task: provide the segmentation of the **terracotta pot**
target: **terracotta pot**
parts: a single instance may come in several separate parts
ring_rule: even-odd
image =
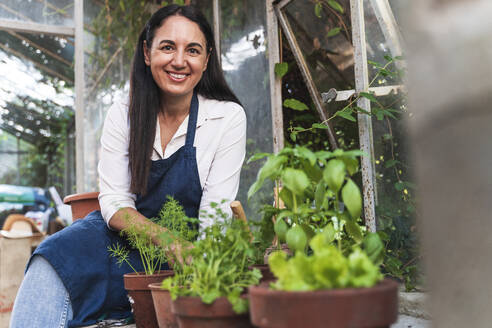
[[[388,327],[397,320],[398,308],[398,285],[394,280],[386,279],[372,288],[351,288],[332,290],[325,290],[306,292],[297,292],[277,291],[268,289],[268,284],[264,283],[259,286],[251,286],[249,290],[251,322],[256,326],[263,328],[272,327],[292,328],[296,327],[325,328],[379,328]]]
[[[272,281],[277,279],[271,271],[268,264],[258,264],[248,267],[251,269],[255,268],[259,270],[261,272],[262,276],[261,280],[260,278],[260,283],[268,281]]]
[[[100,206],[98,200],[99,192],[88,192],[84,193],[80,193],[66,196],[64,199],[64,203],[71,206],[72,218],[74,221],[78,219],[84,218],[86,215],[95,210],[100,210]]]
[[[178,324],[175,316],[171,310],[171,304],[172,300],[169,291],[161,289],[161,282],[157,283],[153,283],[148,286],[150,288],[152,296],[155,312],[159,328],[178,328]]]
[[[172,301],[172,311],[176,316],[180,328],[248,328],[253,327],[250,322],[248,313],[242,314],[237,314],[232,310],[232,306],[225,296],[217,299],[210,305],[203,303],[199,297],[179,297],[174,301]]]
[[[164,270],[166,271],[161,271],[152,275],[145,275],[143,272],[138,274],[136,273],[129,273],[124,275],[124,284],[125,288],[128,292],[134,318],[138,328],[154,328],[158,327],[157,319],[155,314],[151,292],[148,285],[152,283],[159,283],[165,278],[173,275],[175,273],[171,270]]]

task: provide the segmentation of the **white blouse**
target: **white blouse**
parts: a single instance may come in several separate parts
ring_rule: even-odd
[[[235,199],[239,186],[240,171],[245,157],[246,137],[246,118],[243,108],[238,104],[231,102],[213,100],[198,96],[199,105],[194,145],[196,149],[197,164],[201,185],[203,192],[200,205],[200,230],[213,223],[213,219],[202,214],[203,209],[207,213],[212,213],[210,206],[211,201],[219,203],[223,200],[228,200],[221,207],[227,214],[232,213],[229,207],[230,201]],[[101,153],[98,167],[100,195],[99,200],[102,215],[109,227],[109,221],[118,209],[126,207],[135,208],[136,195],[130,192],[130,175],[128,157],[129,133],[128,106],[126,100],[112,105],[107,114],[101,138]],[[159,125],[157,121],[155,141],[153,147],[152,160],[156,160],[169,157],[185,144],[186,132],[188,124],[187,116],[167,146],[163,155],[162,150]]]

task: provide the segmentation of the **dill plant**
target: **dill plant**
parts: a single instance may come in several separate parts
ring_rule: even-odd
[[[197,234],[197,230],[193,228],[199,220],[192,218],[188,218],[179,202],[170,196],[167,196],[167,201],[163,206],[156,218],[149,219],[158,225],[157,226],[135,222],[131,216],[127,215],[125,219],[128,227],[120,231],[120,235],[126,238],[131,248],[137,250],[140,256],[144,271],[146,275],[151,275],[158,271],[163,264],[168,261],[171,256],[169,250],[171,245],[178,243],[184,244],[195,239]],[[138,274],[134,267],[129,260],[129,250],[117,243],[108,247],[109,255],[116,258],[118,264],[126,263]],[[159,243],[154,243],[151,236],[158,236]]]

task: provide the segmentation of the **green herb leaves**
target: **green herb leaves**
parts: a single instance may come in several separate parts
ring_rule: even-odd
[[[262,274],[256,269],[252,270],[248,268],[255,254],[250,242],[250,235],[246,225],[243,221],[226,217],[225,213],[215,206],[216,211],[215,224],[204,229],[202,239],[196,241],[193,248],[188,250],[185,256],[193,260],[189,263],[183,263],[180,271],[175,273],[174,277],[164,280],[162,287],[169,290],[174,300],[179,296],[199,296],[204,303],[209,304],[219,297],[226,296],[237,313],[245,313],[248,308],[247,300],[241,297],[244,289],[259,282]]]
[[[310,246],[313,251],[312,255],[307,255],[303,252],[297,252],[293,257],[288,258],[286,253],[278,251],[270,255],[269,260],[269,265],[271,270],[278,279],[271,287],[279,290],[294,291],[303,291],[338,288],[353,287],[370,287],[374,285],[382,279],[382,275],[378,267],[366,253],[357,246],[347,257],[331,243],[331,239],[329,234],[322,232],[314,236],[310,242]],[[375,243],[375,239],[370,243]],[[370,238],[378,238],[374,236]]]

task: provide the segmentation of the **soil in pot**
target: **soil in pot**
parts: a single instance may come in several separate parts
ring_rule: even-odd
[[[124,284],[125,288],[128,292],[134,318],[137,328],[153,328],[158,327],[157,319],[155,314],[151,292],[148,285],[152,283],[160,283],[165,278],[174,275],[173,270],[164,270],[166,271],[161,271],[152,275],[146,275],[142,272],[138,274],[136,273],[129,273],[124,275]]]
[[[267,283],[263,283],[258,286],[249,287],[250,310],[251,322],[256,326],[263,328],[296,328],[300,327],[321,328],[379,328],[388,327],[397,320],[398,308],[398,285],[394,280],[386,279],[372,288],[351,288],[302,292],[293,292],[270,290]]]
[[[151,291],[155,312],[159,328],[178,328],[178,324],[175,316],[171,310],[171,304],[172,300],[169,291],[161,289],[161,282],[157,283],[153,283],[149,285]]]
[[[248,328],[253,327],[250,321],[248,313],[242,314],[237,314],[233,311],[232,306],[229,302],[226,297],[221,297],[217,299],[211,304],[204,304],[199,297],[179,297],[174,301],[172,303],[172,310],[176,317],[180,328]]]

